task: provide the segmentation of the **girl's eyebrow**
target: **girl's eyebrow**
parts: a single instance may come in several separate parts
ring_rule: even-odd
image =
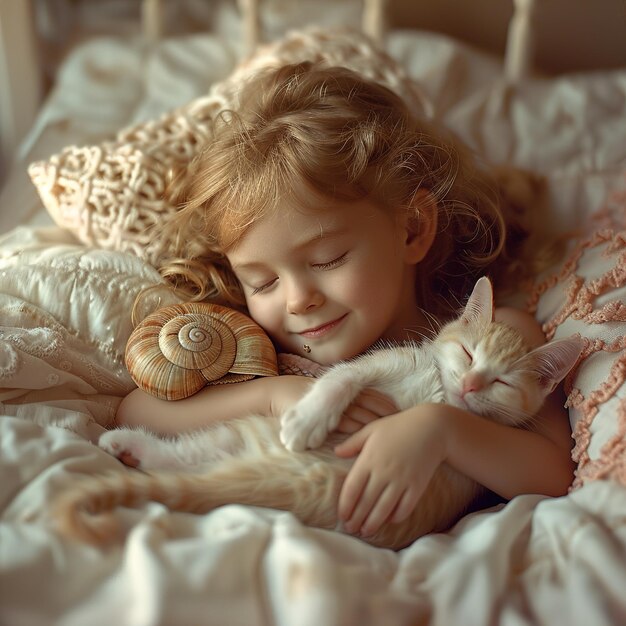
[[[231,264],[231,268],[233,271],[261,269],[265,266],[263,262],[248,262]]]
[[[296,242],[288,251],[290,253],[300,251],[319,241],[337,237],[344,235],[349,231],[345,228],[330,228],[328,229],[319,229],[321,231],[312,236],[304,238],[300,241]],[[252,262],[233,263],[231,266],[233,270],[242,270],[261,269],[266,265],[261,261],[250,261]]]
[[[313,236],[304,238],[300,241],[295,243],[291,249],[295,251],[303,249],[315,242],[345,235],[348,231],[348,229],[343,227],[327,228],[320,227],[320,231]]]

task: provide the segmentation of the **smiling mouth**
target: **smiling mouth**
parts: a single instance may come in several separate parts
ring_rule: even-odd
[[[314,328],[308,329],[297,334],[308,339],[318,338],[323,336],[338,326],[346,317],[347,313],[333,321],[327,323]]]

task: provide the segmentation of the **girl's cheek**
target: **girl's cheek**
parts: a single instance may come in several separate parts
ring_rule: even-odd
[[[263,307],[259,306],[256,303],[248,301],[248,312],[251,318],[257,323],[263,326],[264,319],[266,316]]]
[[[246,296],[246,304],[248,315],[256,322],[260,324],[260,319],[262,316],[262,308],[258,306],[257,302],[255,298],[251,296]]]
[[[337,282],[335,290],[338,300],[347,303],[353,307],[368,306],[372,304],[372,300],[377,298],[381,290],[381,284],[368,279],[367,274],[359,276],[352,276]]]
[[[251,318],[267,332],[271,335],[275,329],[273,327],[282,320],[282,317],[278,316],[276,306],[271,303],[271,299],[264,295],[263,298],[255,298],[253,297],[248,300],[248,312]]]

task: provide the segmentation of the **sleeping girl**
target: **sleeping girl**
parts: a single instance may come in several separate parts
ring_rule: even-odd
[[[263,71],[241,88],[237,111],[225,111],[216,118],[212,138],[191,165],[177,177],[175,191],[182,207],[162,237],[171,237],[180,253],[160,270],[184,298],[215,301],[245,310],[269,335],[277,349],[326,366],[349,360],[377,345],[396,345],[428,339],[457,313],[480,275],[490,274],[497,292],[511,288],[533,271],[537,244],[529,224],[534,216],[509,205],[491,170],[442,127],[414,116],[397,94],[346,69],[304,63]],[[465,408],[446,403],[423,403],[400,410],[386,394],[368,388],[344,410],[337,431],[350,435],[334,450],[339,457],[354,459],[338,497],[339,516],[349,532],[371,535],[388,522],[400,523],[413,512],[425,487],[423,479],[444,463],[508,500],[521,493],[564,495],[573,479],[570,429],[559,388],[547,398],[531,427],[523,429],[486,419]],[[305,395],[313,381],[308,377],[284,375],[229,385],[211,386],[184,400],[166,402],[137,389],[123,399],[116,417],[118,426],[140,426],[161,435],[199,430],[215,422],[254,414],[281,417]],[[526,313],[510,308],[497,308],[494,318],[519,331],[530,349],[545,343],[538,324]]]

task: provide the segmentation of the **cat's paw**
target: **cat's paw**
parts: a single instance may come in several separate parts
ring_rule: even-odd
[[[105,451],[115,457],[127,466],[140,469],[154,469],[161,466],[159,454],[155,454],[155,437],[141,430],[121,429],[108,431],[101,436],[98,442],[98,446]]]
[[[332,428],[327,419],[320,417],[320,411],[310,408],[310,404],[299,402],[281,416],[280,440],[289,451],[300,451],[317,448],[323,444]]]

